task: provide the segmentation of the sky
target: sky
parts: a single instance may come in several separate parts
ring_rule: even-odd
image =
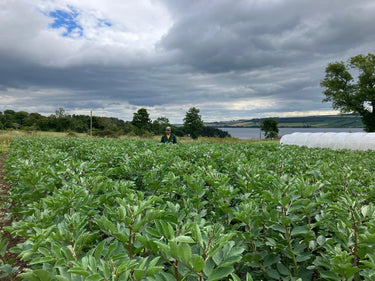
[[[273,116],[295,116],[329,114],[336,114],[329,103],[322,103],[323,90],[319,85],[324,76],[324,70],[328,63],[336,61],[345,61],[356,54],[375,53],[375,1],[371,0],[139,0],[0,0],[0,111],[11,109],[18,111],[37,112],[47,115],[62,107],[70,114],[88,114],[92,109],[94,115],[116,117],[131,121],[134,112],[143,106],[148,110],[152,119],[162,116],[168,117],[172,123],[181,123],[187,110],[194,106],[200,108],[204,122],[244,119]]]

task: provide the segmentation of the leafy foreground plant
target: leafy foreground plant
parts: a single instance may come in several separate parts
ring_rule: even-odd
[[[11,227],[6,228],[12,235],[25,237],[26,241],[11,249],[29,264],[29,270],[19,276],[29,281],[46,280],[148,280],[152,281],[187,280],[375,280],[375,208],[373,202],[375,195],[375,152],[339,151],[270,145],[184,143],[172,146],[149,141],[69,139],[16,138],[11,146],[7,164],[8,179],[14,184],[10,196],[17,219]]]
[[[8,262],[5,262],[5,259],[4,259],[6,252],[8,249],[8,244],[5,239],[4,240],[0,234],[0,278],[10,277],[11,276],[15,275],[15,274],[19,268],[20,267],[14,266],[12,265],[12,261]]]

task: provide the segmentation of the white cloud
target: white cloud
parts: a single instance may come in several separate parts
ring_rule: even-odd
[[[11,108],[18,110],[37,111],[47,114],[62,106],[71,112],[89,112],[91,108],[102,115],[119,117],[130,120],[134,111],[140,107],[146,107],[154,118],[162,115],[169,117],[173,123],[181,123],[185,112],[192,106],[199,107],[205,120],[209,121],[270,116],[288,116],[296,114],[315,114],[331,112],[329,104],[322,104],[322,90],[318,85],[324,74],[324,68],[329,62],[346,59],[360,53],[374,52],[375,36],[373,32],[375,7],[372,0],[355,1],[345,0],[324,1],[288,0],[207,1],[171,0],[8,0],[0,2],[0,110]],[[65,37],[66,27],[58,29],[51,28],[54,18],[50,16],[51,12],[71,9],[77,12],[76,20],[78,27]]]
[[[2,37],[0,48],[6,51],[11,51],[13,56],[21,56],[26,60],[49,66],[57,66],[78,65],[84,63],[90,63],[128,65],[141,62],[148,59],[152,61],[156,55],[156,45],[161,38],[168,30],[172,24],[167,11],[163,5],[157,2],[145,0],[135,1],[118,1],[68,0],[60,1],[46,0],[40,1],[10,0],[0,3],[0,33]],[[72,7],[80,13],[77,19],[78,23],[83,29],[83,36],[63,37],[64,29],[53,29],[48,26],[55,20],[48,13],[58,10],[66,10]],[[104,20],[110,22],[111,26],[98,27],[98,20]]]

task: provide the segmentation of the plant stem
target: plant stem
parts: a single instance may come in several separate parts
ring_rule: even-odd
[[[175,260],[174,266],[174,270],[175,276],[176,281],[179,281],[178,266],[178,260]]]
[[[308,226],[311,231],[311,214],[309,211],[308,216]]]
[[[351,217],[353,221],[354,235],[354,241],[353,258],[353,266],[358,267],[358,221],[355,220],[354,214],[352,210],[351,211]],[[355,273],[354,278],[354,280],[358,280],[358,273]]]
[[[256,246],[253,241],[254,240],[250,238],[250,242],[252,246],[254,252],[257,252]],[[251,227],[249,223],[245,224],[247,225],[248,231],[251,236]]]
[[[353,265],[356,266],[358,265],[358,258],[357,254],[358,248],[358,223],[359,222],[355,221],[353,213],[352,214],[353,223],[354,231],[354,249],[353,254],[354,258]]]
[[[92,218],[90,215],[89,220],[89,228],[91,232],[93,232],[92,223]]]
[[[128,249],[129,254],[129,258],[131,259],[133,258],[132,251],[132,227],[130,224],[129,229],[130,227],[129,234]]]
[[[289,249],[291,253],[293,261],[294,266],[294,270],[296,277],[299,277],[298,266],[296,258],[293,252],[293,250],[289,228],[288,226],[285,226],[285,231],[286,231],[285,235],[287,239],[289,247]]]

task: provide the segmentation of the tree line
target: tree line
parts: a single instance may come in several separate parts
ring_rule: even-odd
[[[216,128],[205,126],[200,114],[200,110],[194,107],[192,107],[187,111],[185,116],[183,126],[173,126],[167,117],[159,117],[152,121],[149,116],[149,114],[145,108],[142,108],[135,112],[133,116],[133,120],[131,122],[132,129],[132,133],[136,135],[145,136],[152,134],[158,135],[163,134],[166,127],[171,127],[173,133],[180,137],[187,135],[191,136],[191,138],[196,139],[200,136],[209,137],[221,137],[219,138],[232,137],[228,132]]]
[[[159,117],[152,121],[146,108],[142,108],[133,114],[133,121],[125,121],[120,118],[92,116],[92,134],[95,136],[106,137],[117,137],[121,135],[150,137],[154,135],[158,135],[163,134],[165,127],[170,126],[175,134],[180,137],[190,134],[192,138],[197,138],[198,136],[217,137],[223,138],[231,136],[228,133],[219,129],[205,126],[199,113],[199,109],[192,108],[186,113],[183,126],[173,126],[167,117]],[[45,116],[39,113],[30,113],[23,111],[16,111],[8,109],[0,113],[0,130],[7,130],[42,131],[66,132],[77,133],[90,133],[90,115],[84,115],[68,114],[63,108],[59,108],[55,113],[48,116]]]
[[[337,109],[344,113],[356,113],[361,116],[365,131],[370,132],[375,132],[375,55],[370,53],[367,55],[359,55],[352,57],[346,62],[336,62],[328,64],[325,71],[326,73],[324,80],[321,81],[321,86],[325,89],[323,93],[325,97],[322,102],[332,102],[333,109]]]

